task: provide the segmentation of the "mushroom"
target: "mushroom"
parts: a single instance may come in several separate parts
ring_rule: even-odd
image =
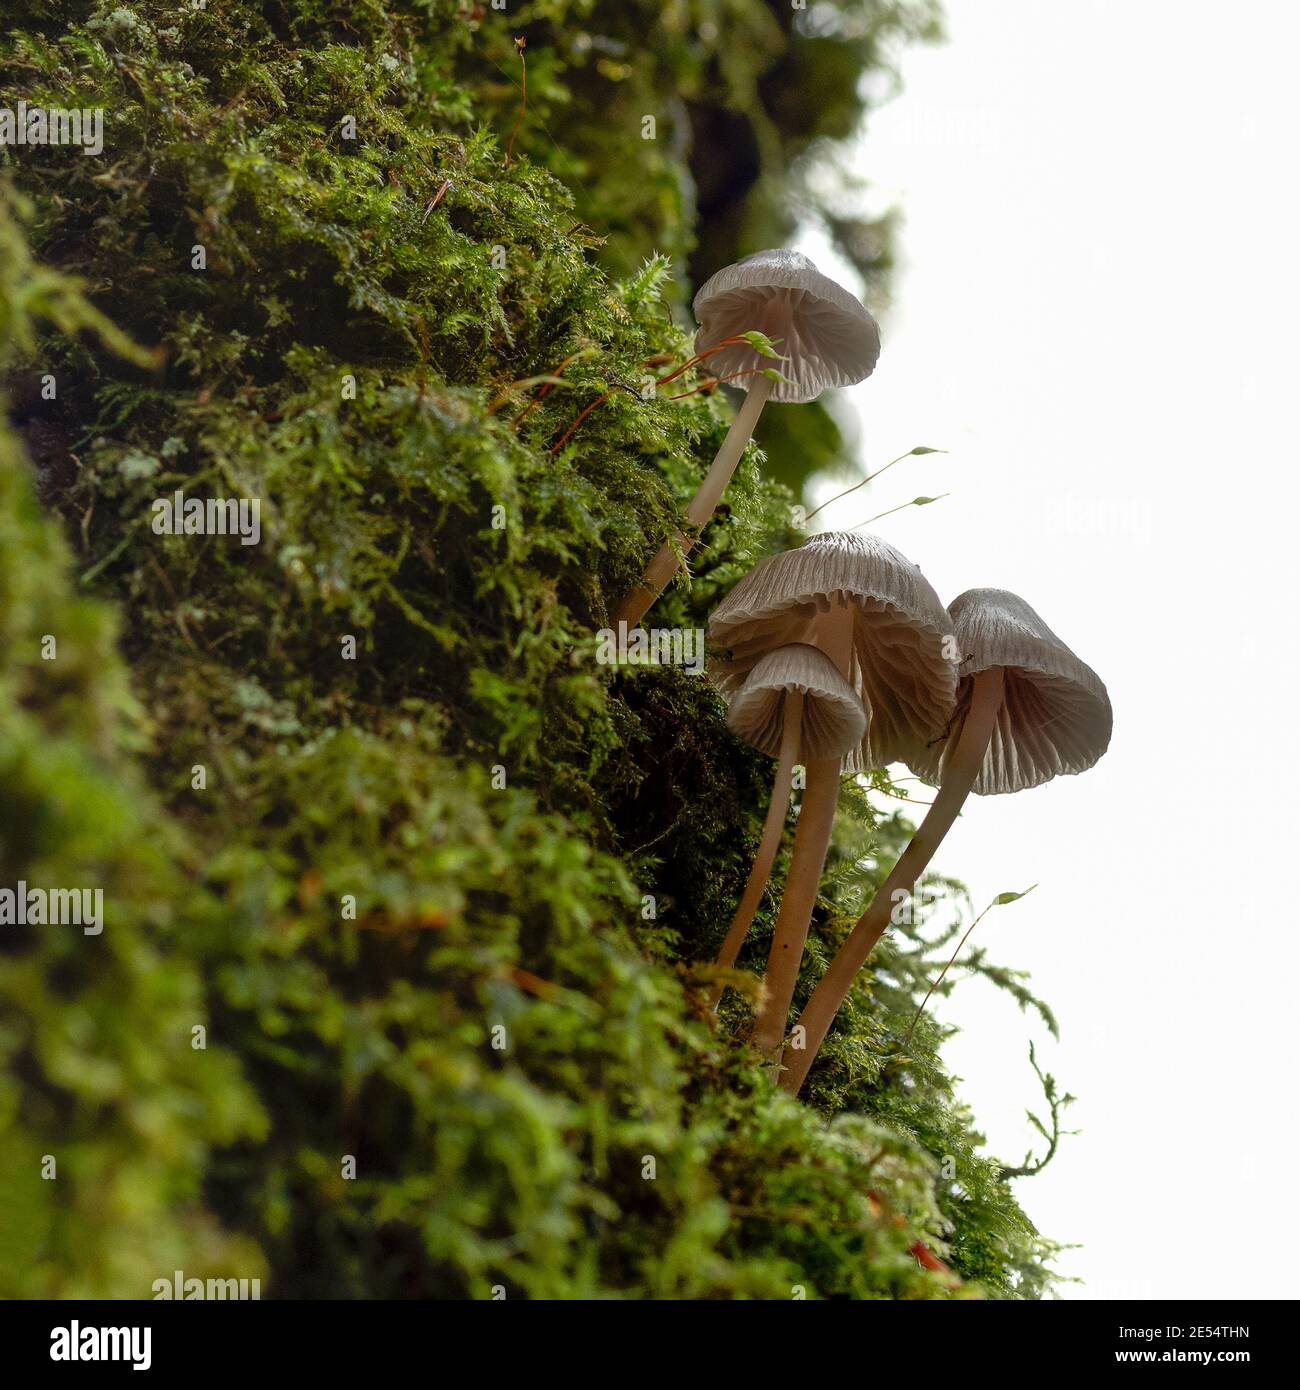
[[[794,642],[813,646],[826,655],[857,693],[868,719],[859,745],[842,761],[846,772],[887,763],[918,743],[941,734],[951,716],[957,683],[956,670],[948,655],[949,619],[934,591],[915,566],[883,539],[849,533],[822,533],[800,547],[762,560],[721,602],[710,620],[710,640],[729,651],[713,676],[725,695],[738,688],[769,650]],[[840,758],[811,758],[792,858],[765,975],[766,995],[752,1039],[764,1056],[772,1055],[781,1043],[829,841],[839,785]]]
[[[1049,628],[1025,600],[1001,589],[976,589],[962,594],[948,608],[960,651],[966,653],[955,712],[947,732],[932,743],[919,740],[903,757],[912,769],[940,788],[920,827],[818,983],[800,1017],[803,1046],[786,1048],[781,1086],[796,1094],[857,974],[889,922],[892,908],[911,894],[969,794],[988,795],[1014,792],[1090,768],[1108,749],[1113,713],[1104,684]]]
[[[819,271],[808,257],[791,250],[765,250],[715,273],[697,293],[693,306],[699,325],[695,346],[697,357],[712,356],[718,378],[733,381],[748,394],[700,487],[687,509],[686,520],[697,532],[710,520],[755,428],[765,402],[807,403],[826,390],[855,384],[870,375],[879,356],[880,340],[876,322],[855,296]],[[673,543],[666,541],[649,564],[640,582],[621,601],[613,619],[635,626],[670,581],[678,565]],[[767,373],[771,363],[745,336],[758,331],[778,346],[783,358],[779,381]],[[685,555],[695,542],[680,533],[676,543]]]
[[[815,647],[795,642],[772,650],[760,660],[731,699],[727,721],[733,732],[757,749],[778,759],[768,811],[748,881],[715,965],[724,970],[734,965],[770,876],[788,808],[795,763],[824,758],[843,759],[857,747],[865,732],[866,716],[858,696],[828,658]]]

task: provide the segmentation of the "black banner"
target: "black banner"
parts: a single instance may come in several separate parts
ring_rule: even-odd
[[[650,1306],[644,1303],[543,1304],[504,1300],[504,1306],[395,1303],[164,1301],[0,1304],[6,1370],[56,1376],[64,1368],[78,1367],[89,1374],[118,1371],[161,1375],[290,1369],[338,1374],[422,1364],[451,1374],[447,1353],[482,1356],[485,1373],[510,1366],[548,1376],[583,1365],[582,1346],[609,1348],[610,1334],[629,1334],[641,1377],[657,1351],[669,1363],[682,1356],[680,1336],[725,1341],[727,1362],[744,1361],[747,1347],[768,1345],[766,1337],[750,1343],[743,1331],[771,1332],[773,1304]],[[1081,1300],[1031,1304],[1009,1302],[824,1304],[793,1302],[783,1315],[782,1330],[839,1328],[856,1339],[864,1371],[893,1367],[917,1381],[946,1374],[944,1344],[936,1344],[932,1358],[919,1364],[914,1336],[920,1328],[994,1339],[950,1346],[982,1347],[983,1362],[1008,1366],[1015,1343],[997,1338],[1052,1339],[1073,1372],[1114,1371],[1120,1379],[1153,1366],[1206,1370],[1233,1378],[1249,1367],[1285,1365],[1290,1303],[1107,1303]]]

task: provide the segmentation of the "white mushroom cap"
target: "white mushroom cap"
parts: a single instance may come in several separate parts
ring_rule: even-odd
[[[1050,629],[1030,605],[1013,593],[997,589],[974,589],[962,594],[948,607],[963,660],[956,712],[946,737],[928,747],[919,747],[905,759],[914,772],[933,783],[942,783],[948,749],[955,747],[970,701],[974,675],[999,665],[1005,670],[1004,699],[984,762],[972,790],[981,795],[1010,793],[1091,768],[1107,750],[1112,732],[1112,708],[1103,682]]]
[[[958,676],[944,649],[952,625],[937,595],[916,566],[881,538],[850,533],[822,533],[795,549],[766,558],[739,582],[715,610],[708,625],[711,643],[727,652],[713,667],[713,678],[725,695],[739,686],[762,657],[777,647],[800,641],[826,652],[828,622],[846,604],[853,612],[852,648],[847,679],[864,706],[869,721],[862,741],[845,766],[851,770],[884,765],[943,733],[953,710]]]
[[[709,368],[721,378],[760,368],[776,368],[789,380],[773,385],[769,400],[799,404],[814,400],[825,390],[856,384],[872,373],[880,351],[879,329],[870,314],[853,294],[818,271],[810,259],[793,250],[763,250],[714,274],[697,293],[693,307],[699,326],[695,344],[698,354],[731,336],[757,330],[776,340],[776,350],[790,360],[778,363],[743,344],[726,348],[709,360]],[[748,390],[759,377],[752,375],[739,376],[733,384]]]
[[[796,643],[781,647],[761,658],[731,698],[727,721],[733,732],[760,751],[777,758],[781,746],[787,691],[803,693],[799,756],[804,761],[849,756],[862,739],[867,719],[857,695],[826,656],[814,647]]]

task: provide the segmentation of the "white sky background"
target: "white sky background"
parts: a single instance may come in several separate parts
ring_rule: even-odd
[[[968,882],[978,909],[999,892],[1040,884],[1030,898],[989,912],[977,933],[997,961],[1026,969],[1062,1023],[1059,1045],[990,985],[970,980],[939,1011],[963,1030],[946,1052],[995,1154],[1017,1163],[1034,1139],[1022,1112],[1041,1101],[1025,1045],[1080,1099],[1066,1117],[1078,1129],[1043,1175],[1016,1184],[1022,1203],[1045,1235],[1083,1245],[1060,1268],[1087,1281],[1071,1298],[1300,1297],[1294,1188],[1297,985],[1294,779],[1297,769],[1297,383],[1300,379],[1300,200],[1298,178],[1300,7],[1251,0],[1226,8],[1203,0],[946,0],[949,42],[902,55],[903,95],[870,120],[861,162],[883,202],[901,207],[900,264],[882,320],[883,352],[874,377],[843,395],[862,420],[861,462],[872,469],[919,443],[952,451],[906,462],[816,519],[814,529],[850,527],[917,494],[953,496],[871,527],[920,564],[946,603],[969,586],[1001,586],[1019,592],[1107,683],[1116,712],[1113,746],[1093,771],[1009,797],[972,798],[934,866]],[[856,282],[814,236],[802,244],[833,276]],[[816,502],[848,485],[821,479]]]

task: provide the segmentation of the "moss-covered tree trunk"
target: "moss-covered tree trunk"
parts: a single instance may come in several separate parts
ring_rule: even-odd
[[[730,406],[715,393],[655,392],[652,382],[688,356],[686,259],[702,234],[696,269],[779,233],[792,156],[857,124],[857,80],[894,39],[928,31],[929,5],[846,5],[814,36],[777,3],[411,3],[18,4],[7,7],[0,56],[5,103],[104,111],[103,153],[37,143],[0,149],[0,328],[9,422],[0,441],[0,885],[103,889],[103,933],[40,923],[0,927],[0,1294],[144,1296],[170,1273],[261,1279],[272,1296],[784,1297],[1037,1296],[1045,1253],[938,1062],[939,1028],[922,1024],[905,1065],[894,1055],[934,958],[919,928],[884,955],[888,985],[859,990],[820,1066],[810,1108],[775,1092],[734,1042],[743,1000],[713,1020],[703,976],[740,893],[765,806],[767,764],[728,736],[717,696],[687,671],[602,666],[593,639],[723,437]],[[750,453],[701,549],[693,581],[665,598],[656,621],[692,629],[758,554],[790,540],[787,493]],[[256,503],[257,541],[163,526],[176,495]],[[822,903],[808,968],[820,968],[866,875],[860,870]],[[860,793],[838,855],[896,847],[904,827],[872,817]],[[823,458],[836,448],[815,408],[802,417]],[[911,1251],[922,1239],[956,1272],[925,1270]],[[762,959],[770,905],[743,964]]]

